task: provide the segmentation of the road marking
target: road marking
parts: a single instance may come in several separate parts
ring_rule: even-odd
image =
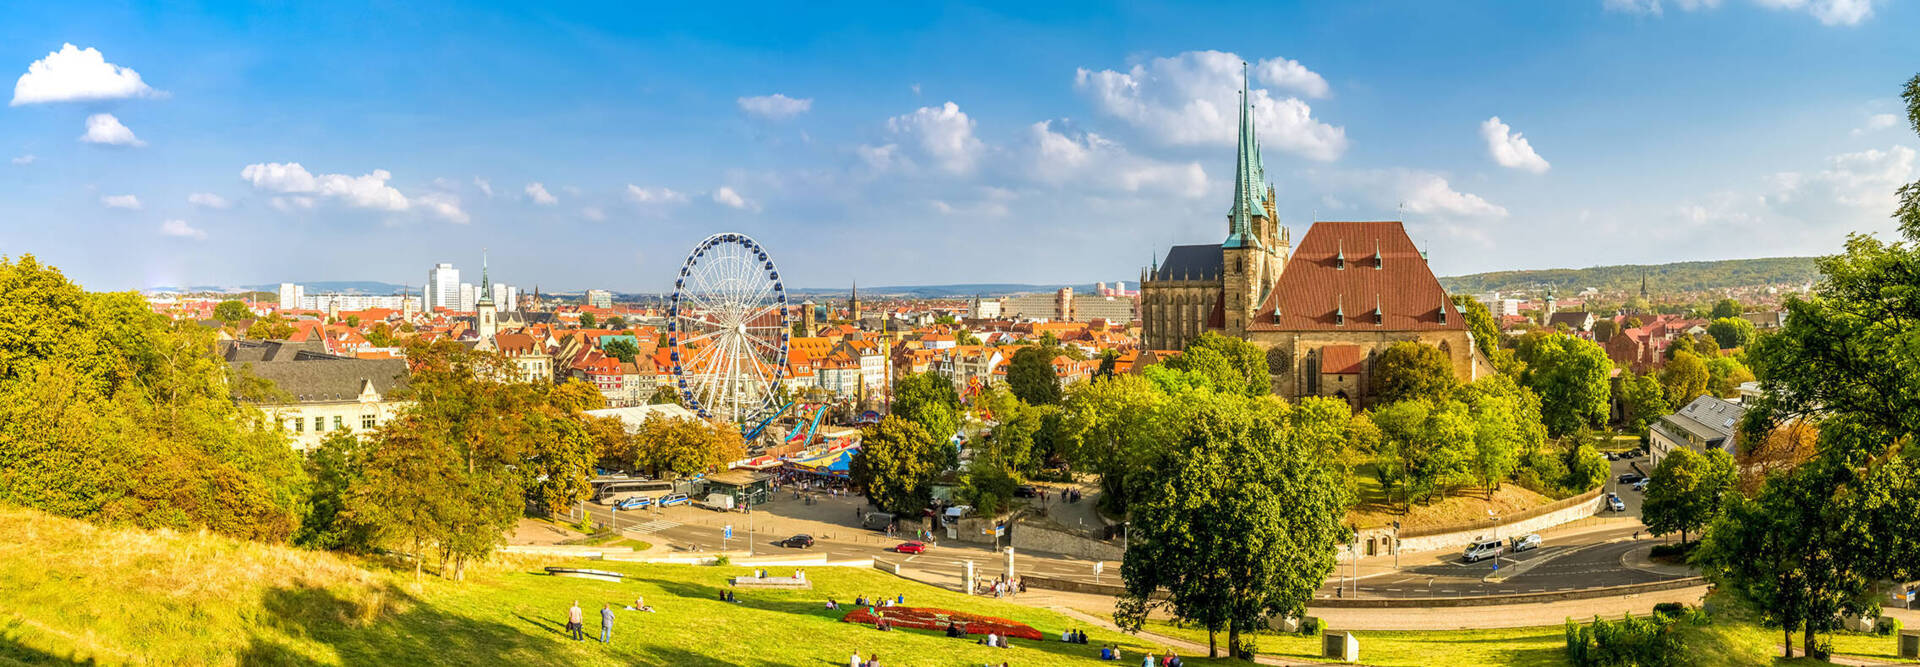
[[[624,531],[639,535],[648,535],[683,525],[677,522],[662,520],[654,520],[636,526],[625,528]]]

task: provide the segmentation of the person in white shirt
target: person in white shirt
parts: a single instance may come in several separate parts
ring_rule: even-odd
[[[851,655],[848,665],[850,667],[862,667],[863,663],[860,654],[856,651]]]

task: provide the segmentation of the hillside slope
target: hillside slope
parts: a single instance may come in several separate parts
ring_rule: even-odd
[[[1492,272],[1439,278],[1442,284],[1450,293],[1476,293],[1490,291],[1511,291],[1550,287],[1569,295],[1590,286],[1605,292],[1636,293],[1643,275],[1651,291],[1658,293],[1686,292],[1772,284],[1801,284],[1818,276],[1811,256],[1674,263],[1655,265],[1626,265],[1602,266],[1579,269],[1553,269]]]
[[[809,568],[812,592],[740,591],[738,605],[715,599],[728,578],[749,569],[594,562],[581,565],[626,572],[630,580],[619,584],[544,576],[535,560],[498,562],[473,568],[467,582],[411,581],[410,573],[366,566],[334,555],[238,541],[214,535],[102,528],[29,510],[0,508],[0,664],[76,663],[219,664],[809,665],[844,664],[851,651],[878,652],[886,665],[1020,664],[1047,665],[1088,662],[1100,643],[1118,643],[1133,657],[1146,647],[1140,640],[1094,630],[1092,646],[1016,641],[1013,649],[994,649],[918,630],[880,633],[867,626],[839,622],[841,613],[823,609],[824,599],[904,594],[910,606],[934,606],[1018,620],[1054,637],[1068,627],[1085,627],[1050,611],[953,593],[864,568]],[[595,636],[600,605],[629,603],[640,594],[658,613],[618,612],[612,645],[567,640],[561,630],[566,607],[578,600]]]

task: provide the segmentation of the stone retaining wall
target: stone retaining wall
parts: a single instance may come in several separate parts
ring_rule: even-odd
[[[1556,592],[1446,598],[1339,598],[1317,599],[1309,602],[1308,608],[1405,608],[1487,606],[1536,603],[1623,596],[1701,586],[1706,582],[1698,576],[1664,581]],[[1032,588],[1112,596],[1125,594],[1123,585],[1081,581],[1034,575],[1022,575],[1021,580]],[[1156,597],[1164,597],[1164,593],[1156,593]]]
[[[1043,527],[1035,523],[1021,522],[1014,525],[1012,529],[1011,546],[1018,551],[1034,551],[1065,555],[1088,560],[1119,561],[1124,557],[1124,550],[1119,543],[1096,539],[1073,533]]]
[[[1400,532],[1399,547],[1402,553],[1456,549],[1464,547],[1478,537],[1491,536],[1497,531],[1502,538],[1534,532],[1593,516],[1604,508],[1601,488],[1504,517],[1499,522],[1481,521]],[[1394,537],[1392,528],[1370,528],[1359,531],[1360,552],[1364,556],[1391,554]],[[1337,560],[1344,562],[1351,556],[1346,548],[1339,548]]]

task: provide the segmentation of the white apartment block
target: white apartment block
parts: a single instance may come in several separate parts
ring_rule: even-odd
[[[606,290],[591,289],[586,291],[585,296],[586,305],[596,308],[612,308],[612,294]]]
[[[460,273],[451,263],[438,263],[429,273],[423,299],[424,309],[430,311],[436,308],[458,308],[460,296]]]

